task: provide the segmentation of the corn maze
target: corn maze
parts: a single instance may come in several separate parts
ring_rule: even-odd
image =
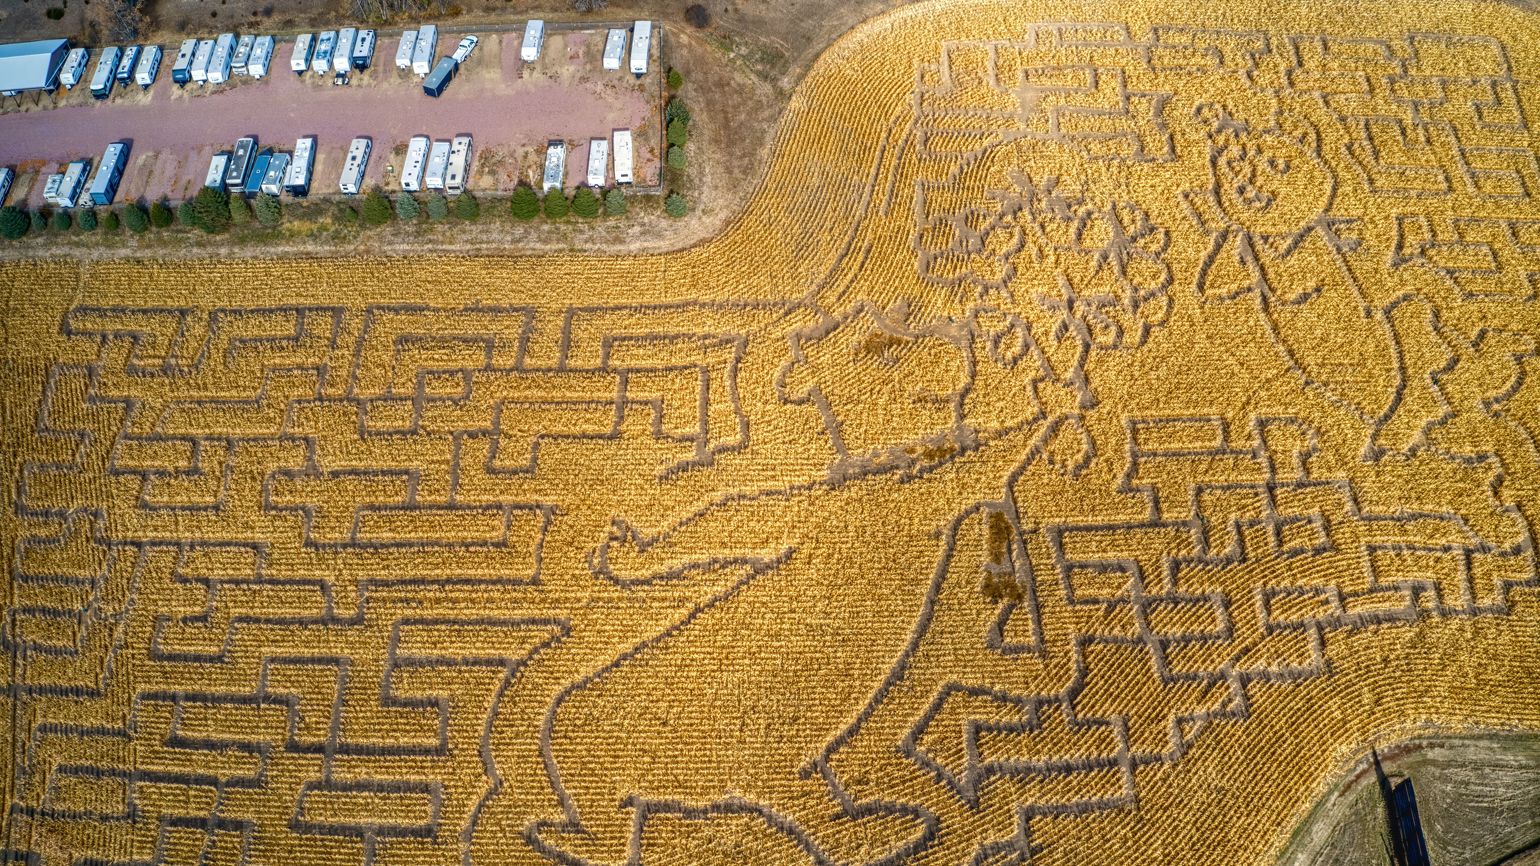
[[[1540,159],[1539,29],[1516,8],[1464,4],[1141,4],[1109,23],[1105,7],[964,1],[913,6],[863,25],[831,48],[792,98],[763,184],[731,229],[707,244],[657,257],[18,262],[0,265],[4,288],[5,672],[4,862],[46,864],[849,864],[1270,863],[1313,801],[1367,747],[1423,731],[1540,730],[1540,586],[1531,515],[1539,515]]]

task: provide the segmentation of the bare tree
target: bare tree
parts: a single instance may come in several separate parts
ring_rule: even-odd
[[[100,0],[90,6],[87,18],[88,25],[101,35],[104,41],[117,42],[134,41],[145,26],[145,18],[137,0]]]
[[[595,12],[603,10],[607,5],[608,0],[573,0],[573,6],[575,10],[582,13]]]

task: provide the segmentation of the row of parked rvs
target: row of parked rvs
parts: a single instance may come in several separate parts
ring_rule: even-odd
[[[44,187],[44,199],[47,203],[63,208],[94,205],[103,206],[113,204],[127,164],[129,148],[128,142],[113,142],[107,146],[93,176],[89,159],[75,160],[66,165],[63,171],[47,175]],[[4,185],[7,191],[10,184],[8,173]],[[8,168],[0,171],[10,173]]]
[[[102,50],[90,79],[90,90],[97,99],[107,99],[116,84],[136,83],[142,88],[148,88],[157,77],[162,58],[162,49],[156,45],[134,46],[108,46]],[[61,68],[59,80],[70,91],[84,79],[90,56],[90,48],[76,47],[69,51]]]
[[[469,135],[459,135],[450,140],[430,141],[428,136],[415,136],[410,140],[400,180],[403,191],[416,192],[424,189],[442,190],[448,195],[457,196],[464,192],[472,163],[473,138]]]
[[[238,35],[226,32],[213,39],[188,38],[181,43],[172,67],[172,81],[181,86],[189,83],[206,84],[221,84],[236,76],[247,76],[259,80],[267,75],[275,50],[275,38],[270,35]]]
[[[344,82],[351,71],[369,69],[373,60],[376,38],[376,30],[345,27],[335,31],[329,30],[318,34],[304,33],[297,36],[291,56],[290,68],[296,75],[304,75],[308,70],[318,75],[334,74],[340,83]]]
[[[267,194],[275,196],[285,193],[298,197],[307,195],[310,187],[315,149],[315,137],[310,136],[297,139],[292,154],[259,148],[255,137],[238,138],[232,151],[221,151],[213,155],[205,180],[205,186],[225,189],[232,194],[243,195]]]
[[[614,166],[614,179],[617,184],[629,184],[634,182],[633,146],[631,130],[614,130],[610,138],[592,138],[589,143],[585,185],[602,189],[606,184],[610,158],[613,152]],[[543,191],[548,192],[562,189],[564,185],[566,160],[566,142],[559,139],[548,140],[542,183]]]

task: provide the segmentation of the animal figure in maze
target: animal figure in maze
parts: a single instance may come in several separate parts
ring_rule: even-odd
[[[1024,863],[1059,849],[1060,833],[1142,809],[1152,786],[1264,711],[1260,696],[1326,680],[1343,646],[1447,623],[1510,617],[1539,590],[1528,509],[1540,465],[1536,443],[1533,162],[1520,84],[1497,40],[1419,33],[1374,40],[1177,25],[1038,24],[990,39],[929,40],[864,177],[859,214],[823,278],[732,301],[647,295],[646,301],[187,307],[71,302],[16,443],[12,586],[3,627],[13,734],[6,856],[48,862],[320,862],[694,862],[681,843],[704,835],[721,856],[821,863]]]

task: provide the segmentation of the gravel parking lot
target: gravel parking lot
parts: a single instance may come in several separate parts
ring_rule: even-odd
[[[659,64],[655,47],[649,74],[639,80],[628,72],[602,70],[603,30],[549,31],[541,59],[526,65],[518,58],[522,32],[485,33],[468,63],[438,99],[423,94],[418,77],[393,66],[400,35],[380,36],[371,70],[355,72],[348,87],[333,86],[329,77],[290,72],[291,39],[280,41],[267,79],[238,78],[217,87],[172,84],[169,73],[176,46],[168,46],[158,81],[146,92],[120,86],[106,102],[91,99],[88,79],[72,90],[0,114],[0,164],[17,168],[16,185],[8,203],[42,204],[42,179],[60,165],[84,156],[95,161],[109,142],[126,139],[134,145],[120,195],[124,199],[186,199],[202,184],[211,155],[245,135],[255,135],[261,145],[289,151],[298,136],[316,135],[318,151],[311,194],[332,196],[348,145],[354,136],[370,136],[374,145],[367,178],[393,192],[409,138],[421,134],[441,139],[468,132],[476,138],[471,191],[511,190],[521,179],[538,182],[547,140],[561,137],[569,142],[567,188],[585,181],[587,141],[626,127],[635,133],[637,185],[655,185],[659,174]],[[439,40],[439,55],[450,54],[462,34],[443,33]]]

